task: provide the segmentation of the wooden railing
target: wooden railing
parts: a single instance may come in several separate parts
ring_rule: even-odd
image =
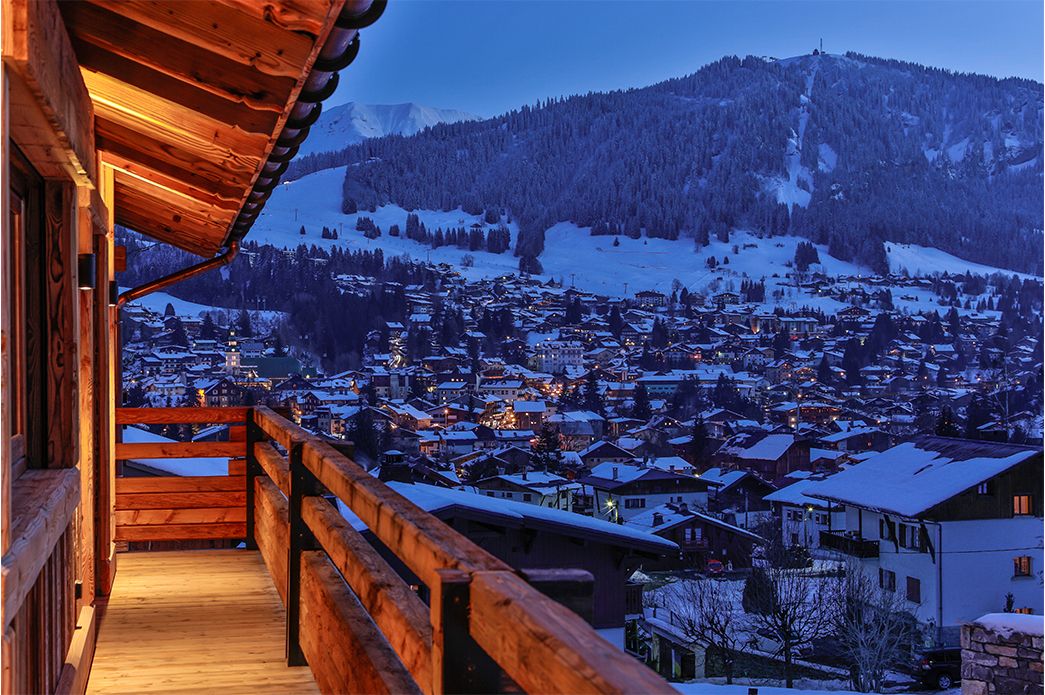
[[[495,692],[508,687],[543,693],[673,692],[661,678],[622,651],[600,638],[583,619],[536,589],[512,569],[369,474],[339,451],[264,407],[248,412],[247,439],[248,504],[254,511],[247,542],[258,546],[288,607],[288,657],[292,664],[307,661],[324,692]],[[338,502],[351,512],[383,547],[420,582],[415,588],[406,582],[335,506]]]
[[[827,531],[820,531],[820,546],[826,549],[835,550],[847,555],[863,559],[877,558],[879,554],[879,541],[871,540],[841,532]]]
[[[334,447],[265,407],[242,409],[138,409],[117,411],[120,423],[246,423],[242,442],[181,445],[118,445],[117,457],[140,459],[173,456],[246,456],[244,465],[223,476],[229,489],[213,490],[226,496],[200,498],[201,491],[180,488],[195,485],[157,477],[149,493],[117,488],[117,513],[135,511],[118,517],[118,537],[163,539],[236,537],[260,551],[287,612],[287,663],[308,665],[323,692],[447,693],[516,690],[545,693],[673,692],[660,677],[627,654],[600,638],[575,610],[584,613],[591,602],[591,574],[572,570],[519,573],[382,483]],[[559,603],[535,588],[555,586],[562,598]],[[157,499],[141,501],[130,495],[153,495]],[[123,484],[140,485],[139,479],[123,478]],[[374,542],[361,536],[362,525]],[[237,501],[243,514],[233,516]]]
[[[229,424],[229,441],[117,443],[115,457],[117,461],[138,463],[163,459],[196,458],[229,459],[226,473],[221,475],[205,475],[206,471],[193,471],[189,476],[163,475],[123,475],[116,478],[115,502],[116,542],[153,542],[238,540],[245,537],[247,522],[245,460],[246,453],[245,430],[246,408],[121,408],[116,411],[117,425],[184,425]],[[161,464],[154,464],[155,474],[163,470]]]

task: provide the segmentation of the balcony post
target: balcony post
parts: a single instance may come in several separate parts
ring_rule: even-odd
[[[288,457],[291,476],[289,500],[289,527],[287,612],[286,619],[286,654],[288,666],[305,666],[307,662],[300,645],[300,615],[301,564],[303,551],[320,549],[318,543],[302,517],[303,498],[318,494],[320,485],[318,481],[303,463],[302,452],[304,441],[293,441],[288,450]]]
[[[246,528],[245,547],[250,550],[257,550],[258,548],[255,536],[255,479],[263,473],[255,454],[255,444],[262,440],[263,434],[255,421],[255,411],[252,407],[247,409],[246,420],[246,463],[245,467],[246,481]]]
[[[503,691],[502,670],[472,639],[469,626],[471,574],[462,570],[441,569],[437,572],[438,580],[430,588],[430,602],[432,631],[432,668],[433,680],[432,695],[443,695],[463,693],[493,693]]]

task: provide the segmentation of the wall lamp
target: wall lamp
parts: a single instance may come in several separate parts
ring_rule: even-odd
[[[96,287],[97,271],[97,263],[96,254],[92,253],[83,253],[78,255],[78,287],[82,290],[91,290]]]

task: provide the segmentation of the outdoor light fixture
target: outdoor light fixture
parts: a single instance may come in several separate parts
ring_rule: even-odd
[[[82,290],[90,290],[94,289],[96,285],[97,269],[96,255],[93,253],[84,253],[78,255],[78,287]]]

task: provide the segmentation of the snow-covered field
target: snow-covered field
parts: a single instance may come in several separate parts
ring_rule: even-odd
[[[614,247],[614,236],[593,236],[570,222],[561,222],[547,229],[544,253],[540,257],[545,276],[593,292],[622,296],[647,288],[670,292],[676,280],[691,291],[706,293],[739,290],[742,280],[767,280],[767,303],[794,310],[809,306],[832,313],[846,305],[829,298],[810,295],[794,287],[794,280],[786,277],[800,237],[760,238],[745,231],[734,231],[728,244],[715,240],[707,247],[699,248],[686,240],[617,237],[619,245]],[[493,254],[444,246],[436,249],[403,237],[389,237],[387,231],[393,223],[404,229],[407,211],[391,204],[374,211],[343,215],[340,206],[345,167],[338,167],[282,184],[273,194],[251,232],[252,240],[290,248],[302,243],[328,247],[339,245],[353,250],[381,248],[387,257],[405,255],[417,260],[452,264],[469,280],[516,273],[519,261],[511,253]],[[890,258],[891,267],[927,275],[942,272],[994,272],[992,268],[970,264],[938,250],[908,245],[888,244],[895,256]],[[449,211],[416,211],[428,229],[468,226],[482,219],[459,210]],[[907,311],[940,309],[930,291],[894,291],[894,302]],[[830,257],[824,246],[818,246],[822,271],[831,276],[868,276],[869,269]],[[354,227],[359,216],[371,217],[383,232],[376,240],[367,239]],[[339,240],[320,239],[321,227],[338,228]],[[461,267],[466,254],[474,258],[474,267]],[[707,259],[714,256],[719,266],[714,271],[707,267]],[[779,289],[781,297],[773,298],[773,289]],[[307,234],[299,234],[303,224]]]
[[[938,249],[910,244],[899,244],[887,241],[886,248],[891,272],[913,276],[929,276],[942,273],[963,274],[967,272],[984,275],[1000,272],[1009,275],[1016,275],[1022,279],[1030,278],[1040,280],[1041,277],[996,268],[964,260]]]
[[[172,305],[176,314],[183,317],[198,317],[205,313],[211,313],[216,321],[225,325],[238,314],[238,310],[201,304],[181,299],[164,292],[156,292],[130,302],[129,306],[139,305],[149,310],[162,314],[168,304]],[[271,324],[282,317],[282,312],[263,310],[248,310],[253,323]],[[130,288],[120,287],[121,292]]]

